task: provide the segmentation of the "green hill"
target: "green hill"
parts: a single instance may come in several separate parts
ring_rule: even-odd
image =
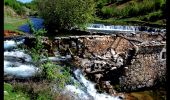
[[[4,4],[4,30],[10,30],[15,31],[21,33],[22,33],[22,32],[18,30],[18,27],[26,23],[27,23],[27,18],[22,18],[22,16],[18,15],[15,11],[15,10],[8,6],[5,6]]]
[[[98,22],[108,23],[117,24],[134,24],[147,25],[151,25],[164,26],[166,22],[165,13],[166,0],[96,0],[97,5],[96,16],[97,17],[95,21]]]

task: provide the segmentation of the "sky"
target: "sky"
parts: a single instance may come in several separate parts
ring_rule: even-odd
[[[32,2],[31,1],[33,0],[16,0],[24,3]]]

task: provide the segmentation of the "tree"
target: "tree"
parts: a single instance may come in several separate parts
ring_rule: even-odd
[[[51,29],[71,29],[73,27],[79,27],[79,28],[85,25],[93,20],[93,18],[95,11],[95,2],[92,0],[37,0],[38,2],[37,4],[39,15],[44,19],[45,23],[46,26],[48,30]]]

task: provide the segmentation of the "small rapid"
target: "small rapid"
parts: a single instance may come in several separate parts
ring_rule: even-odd
[[[24,44],[24,39],[22,39],[17,41],[11,40],[5,40],[4,43],[4,75],[7,76],[11,76],[14,78],[25,79],[33,77],[39,73],[40,73],[40,69],[32,63],[32,59],[30,55],[25,52],[25,50],[22,50],[18,49],[18,45],[20,45]],[[106,93],[98,93],[96,89],[95,88],[95,83],[93,83],[89,81],[84,77],[82,72],[78,69],[77,69],[73,72],[72,79],[72,83],[65,85],[65,87],[63,91],[63,93],[68,93],[74,97],[74,100],[122,100],[118,97],[120,96],[113,96],[109,95]],[[58,61],[62,60],[63,58],[51,57],[52,60],[57,61]],[[70,56],[63,59],[66,59],[70,59]],[[75,83],[78,83],[78,85],[75,85]]]
[[[24,43],[24,39],[18,41],[10,40],[5,40],[4,43],[4,75],[11,76],[17,78],[29,78],[35,76],[39,70],[39,68],[34,65],[30,63],[25,63],[27,62],[31,62],[32,60],[31,56],[25,53],[24,50],[19,50],[18,51],[17,46],[22,44]]]
[[[68,93],[68,91],[75,95],[74,99],[79,100],[122,100],[120,99],[124,97],[123,96],[122,94],[120,98],[120,96],[112,96],[105,93],[98,93],[96,89],[95,88],[95,83],[93,83],[88,80],[83,76],[82,72],[78,69],[77,68],[74,72],[75,78],[73,79],[74,81],[79,83],[79,85],[78,86],[72,85],[66,85],[65,89],[65,93],[67,91]]]
[[[89,24],[89,26],[87,28],[88,31],[93,32],[102,32],[106,33],[119,32],[119,31],[122,32],[143,32],[141,31],[146,32],[153,32],[151,33],[158,32],[166,32],[166,29],[161,29],[152,27],[144,26],[135,26],[121,25],[111,25],[97,24]]]

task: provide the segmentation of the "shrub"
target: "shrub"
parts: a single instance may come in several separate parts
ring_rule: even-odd
[[[93,20],[93,15],[95,11],[95,2],[92,0],[38,0],[38,6],[37,4],[38,11],[41,17],[44,19],[46,27],[47,27],[49,31],[49,29],[53,30],[58,29],[71,29],[73,27],[82,27]]]
[[[25,93],[19,90],[19,91],[14,89],[14,88],[11,84],[7,83],[4,83],[4,100],[15,100],[13,99],[18,100],[29,100],[29,96]]]
[[[102,16],[105,18],[107,18],[112,17],[113,9],[113,8],[106,6],[101,9],[103,10],[101,10],[104,15]]]
[[[48,61],[42,64],[39,65],[41,66],[40,69],[42,70],[42,74],[41,77],[46,79],[50,81],[55,81],[57,79],[58,81],[57,82],[60,87],[64,87],[65,83],[69,81],[70,79],[70,75],[68,70],[63,69],[63,67],[59,66],[57,66],[54,64],[49,60],[46,60]],[[47,32],[43,29],[37,30],[34,29],[33,23],[32,25],[31,21],[27,21],[29,22],[30,29],[33,33],[35,37],[35,45],[36,43],[35,47],[31,48],[31,54],[34,61],[35,62],[39,62],[39,61],[42,57],[43,56],[48,59],[48,54],[49,53],[45,52],[42,53],[43,46],[44,47],[42,43],[41,36],[45,33]],[[61,72],[62,71],[64,72]]]

